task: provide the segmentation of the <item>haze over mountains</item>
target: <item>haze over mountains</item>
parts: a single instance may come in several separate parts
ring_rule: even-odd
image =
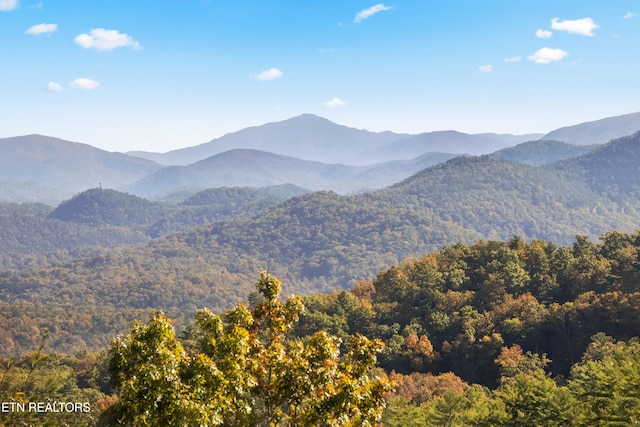
[[[175,185],[216,184],[205,180],[241,179],[235,172],[267,178],[285,175],[298,181],[344,177],[343,182],[370,182],[394,175],[395,184],[350,195],[285,185],[272,188],[212,188],[193,195],[183,188],[164,197],[172,203],[146,200],[130,194],[93,186],[53,208],[42,204],[0,203],[0,300],[5,307],[20,306],[35,314],[24,323],[20,318],[5,317],[11,329],[19,330],[50,325],[59,315],[45,308],[72,306],[86,317],[81,332],[71,321],[58,329],[52,346],[81,348],[105,346],[115,330],[127,328],[131,319],[143,317],[149,310],[162,309],[173,317],[183,317],[203,305],[219,311],[249,297],[257,270],[268,269],[286,282],[290,293],[328,292],[352,287],[360,278],[369,278],[390,265],[458,242],[471,243],[480,239],[508,240],[515,235],[527,240],[541,239],[559,244],[571,244],[576,234],[594,237],[613,229],[632,232],[640,225],[640,132],[601,145],[579,146],[557,141],[531,141],[481,156],[458,156],[423,166],[434,154],[427,153],[415,159],[360,166],[314,162],[250,149],[231,150],[189,165],[164,168],[148,160],[132,158],[156,170],[130,185],[153,194]],[[86,335],[87,325],[108,325],[109,334],[92,334],[91,343],[77,340]],[[103,165],[96,160],[113,153],[86,151],[94,165]]]
[[[70,303],[97,316],[96,322],[122,321],[122,310],[139,314],[151,309],[164,309],[174,317],[204,306],[220,310],[231,306],[251,292],[256,271],[267,268],[286,281],[290,293],[328,292],[352,287],[360,278],[373,278],[377,272],[408,257],[415,257],[457,242],[470,243],[480,239],[508,240],[515,235],[527,240],[540,239],[560,244],[571,244],[576,234],[593,237],[614,229],[633,233],[640,221],[640,132],[597,147],[586,154],[538,167],[486,156],[460,156],[430,167],[388,188],[348,196],[322,191],[279,199],[252,189],[212,189],[172,206],[109,190],[92,189],[78,195],[54,210],[41,205],[0,204],[0,239],[3,243],[0,259],[5,271],[0,276],[0,299],[9,304],[26,300],[35,307],[43,307],[52,301]],[[50,321],[46,310],[37,310],[41,325]],[[288,195],[303,193],[298,189],[287,189]]]
[[[4,182],[5,192],[31,182],[31,191],[46,196],[49,191],[56,191],[68,197],[79,191],[98,186],[117,188],[142,178],[160,169],[162,166],[148,160],[119,153],[111,153],[88,145],[40,135],[29,135],[25,136],[0,139],[0,182]]]
[[[613,139],[632,134],[640,130],[640,112],[611,117],[561,128],[548,133],[541,139],[550,140],[555,140],[577,145],[603,144],[608,142]]]
[[[410,176],[420,170],[458,155],[475,155],[493,153],[498,157],[509,158],[509,151],[500,151],[541,135],[466,134],[454,131],[441,131],[410,135],[387,132],[372,132],[346,127],[313,115],[305,114],[287,120],[244,129],[200,145],[164,153],[131,152],[127,154],[112,153],[83,144],[37,135],[0,139],[0,201],[41,201],[54,205],[80,191],[100,186],[127,191],[140,196],[159,198],[176,191],[186,191],[192,194],[205,188],[229,186],[267,186],[293,183],[311,190],[332,190],[344,195],[385,187]],[[533,146],[516,147],[519,154],[511,159],[535,165],[547,163],[582,152],[572,146],[607,142],[606,138],[624,136],[640,128],[640,112],[560,129],[543,136],[566,142],[573,141],[570,147]],[[530,150],[537,150],[544,160],[528,158]]]

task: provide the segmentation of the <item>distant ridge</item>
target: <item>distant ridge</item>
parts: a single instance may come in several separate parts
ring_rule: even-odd
[[[179,149],[164,153],[130,152],[129,154],[151,159],[166,165],[187,165],[233,149],[252,149],[308,160],[330,163],[338,163],[358,152],[383,145],[406,135],[389,132],[371,132],[336,124],[324,118],[310,114],[304,114],[285,120],[246,128],[196,146]]]
[[[411,160],[391,161],[369,166],[352,166],[341,164],[328,164],[251,149],[233,149],[186,166],[168,166],[123,189],[142,197],[150,197],[184,188],[195,190],[216,187],[268,187],[291,183],[314,191],[329,190],[344,194],[359,192],[388,186],[424,168],[449,159],[456,155],[449,153],[428,153]]]
[[[640,130],[640,112],[611,117],[560,128],[545,135],[542,139],[549,140],[556,140],[578,145],[604,144],[614,139],[633,134]]]
[[[313,161],[325,163],[339,163],[357,166],[365,166],[395,160],[410,160],[427,153],[484,154],[541,136],[537,134],[524,135],[492,134],[472,135],[454,131],[443,131],[429,132],[416,135],[394,133],[389,131],[381,132],[372,132],[340,125],[321,117],[310,114],[304,114],[282,121],[246,128],[196,146],[174,150],[166,153],[155,153],[136,151],[128,153],[149,159],[165,165],[185,166],[226,151],[237,149],[251,149]]]
[[[556,162],[562,160],[579,156],[592,150],[599,145],[575,145],[559,141],[541,140],[526,142],[491,153],[489,157],[498,158],[515,161],[533,166],[540,166]]]
[[[86,189],[99,186],[117,188],[136,181],[162,167],[149,160],[135,157],[120,153],[112,153],[84,144],[36,134],[0,139],[0,182],[5,181],[42,184],[57,189],[67,196]]]
[[[369,164],[392,160],[403,160],[412,159],[429,152],[445,152],[455,154],[468,154],[475,155],[486,154],[513,144],[450,130],[430,132],[409,136],[389,143],[384,146],[362,152],[353,157],[349,162],[353,164]],[[362,163],[357,163],[358,159]]]

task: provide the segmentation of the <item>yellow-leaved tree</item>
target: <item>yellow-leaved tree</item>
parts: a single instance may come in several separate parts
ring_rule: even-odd
[[[371,373],[383,343],[358,335],[352,336],[345,342],[324,332],[302,339],[287,340],[284,335],[294,326],[304,309],[299,297],[292,297],[283,302],[279,301],[282,283],[268,272],[261,272],[257,287],[262,299],[251,310],[241,303],[220,317],[205,309],[196,313],[196,323],[199,329],[194,349],[188,352],[176,336],[169,318],[156,312],[147,324],[135,323],[129,335],[115,339],[110,352],[110,367],[112,382],[119,394],[119,401],[103,414],[101,421],[104,425],[161,426],[373,426],[380,418],[385,407],[384,394],[392,388],[387,378],[372,378]]]

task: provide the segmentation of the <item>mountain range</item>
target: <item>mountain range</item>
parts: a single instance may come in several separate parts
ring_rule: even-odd
[[[0,306],[28,305],[35,316],[25,324],[41,327],[54,323],[52,316],[61,316],[45,309],[52,304],[81,311],[85,324],[128,326],[129,319],[153,309],[163,309],[173,317],[182,318],[202,305],[219,311],[249,297],[256,272],[267,268],[287,283],[287,293],[329,292],[352,287],[360,278],[372,278],[379,271],[403,259],[415,257],[457,242],[470,243],[483,239],[508,240],[515,236],[528,240],[540,239],[558,244],[573,244],[576,234],[593,238],[612,229],[633,232],[640,222],[640,132],[593,148],[582,154],[537,166],[490,156],[458,156],[426,168],[386,188],[347,196],[325,191],[308,192],[296,187],[280,187],[271,194],[236,188],[206,190],[173,205],[150,201],[117,191],[95,188],[81,193],[53,209],[41,204],[0,204],[0,262],[3,268],[0,278]],[[68,347],[85,333],[69,322],[55,332],[59,345]],[[555,147],[568,148],[559,142],[537,141],[527,144],[525,153],[555,152]],[[108,328],[110,336],[91,336],[96,345],[104,345],[113,334],[113,328]],[[18,328],[18,320],[10,320],[12,327]]]
[[[236,186],[255,186],[262,187],[292,183],[313,191],[328,190],[349,194],[385,187],[410,176],[420,170],[458,155],[476,155],[501,152],[495,156],[508,158],[510,152],[502,150],[541,136],[540,134],[520,135],[482,134],[472,135],[454,131],[443,131],[409,135],[390,132],[372,132],[346,127],[313,115],[306,114],[283,121],[247,128],[200,145],[164,153],[112,153],[87,145],[39,135],[32,135],[0,139],[0,201],[41,201],[54,205],[84,189],[98,187],[118,189],[146,197],[163,198],[174,192],[181,191],[191,194],[209,187]],[[640,112],[559,129],[544,136],[577,145],[584,145],[611,136],[623,136],[632,129],[640,129]],[[553,153],[539,145],[535,150],[543,152],[547,162],[577,153],[580,149],[555,146]],[[529,146],[516,148],[523,161],[538,165],[540,160],[527,159]]]

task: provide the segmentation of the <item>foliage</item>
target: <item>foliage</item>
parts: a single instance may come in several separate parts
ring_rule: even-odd
[[[386,379],[369,377],[382,343],[355,334],[345,342],[324,332],[319,332],[303,340],[286,341],[285,333],[291,329],[304,309],[299,298],[291,297],[284,302],[277,301],[281,291],[281,282],[267,272],[262,272],[257,286],[262,299],[251,310],[240,304],[220,317],[207,310],[200,310],[195,317],[199,329],[195,334],[197,344],[188,351],[178,340],[169,319],[160,313],[155,313],[147,325],[135,323],[129,336],[117,338],[109,354],[113,384],[119,392],[119,402],[103,417],[126,425],[147,426],[164,425],[283,425],[373,426],[384,409],[384,392],[389,390],[390,384]]]
[[[534,166],[540,166],[550,164],[558,161],[575,157],[587,153],[597,147],[597,145],[575,145],[564,142],[551,140],[536,140],[522,143],[515,146],[502,149],[490,154],[488,157],[497,158],[519,162]]]
[[[102,410],[113,403],[109,395],[110,389],[107,384],[105,372],[101,367],[106,367],[106,353],[96,354],[81,352],[74,356],[66,356],[44,353],[43,349],[48,335],[45,331],[36,350],[18,358],[0,358],[0,401],[10,405],[0,419],[0,424],[4,426],[94,426]],[[29,404],[41,404],[41,409],[30,408]]]

